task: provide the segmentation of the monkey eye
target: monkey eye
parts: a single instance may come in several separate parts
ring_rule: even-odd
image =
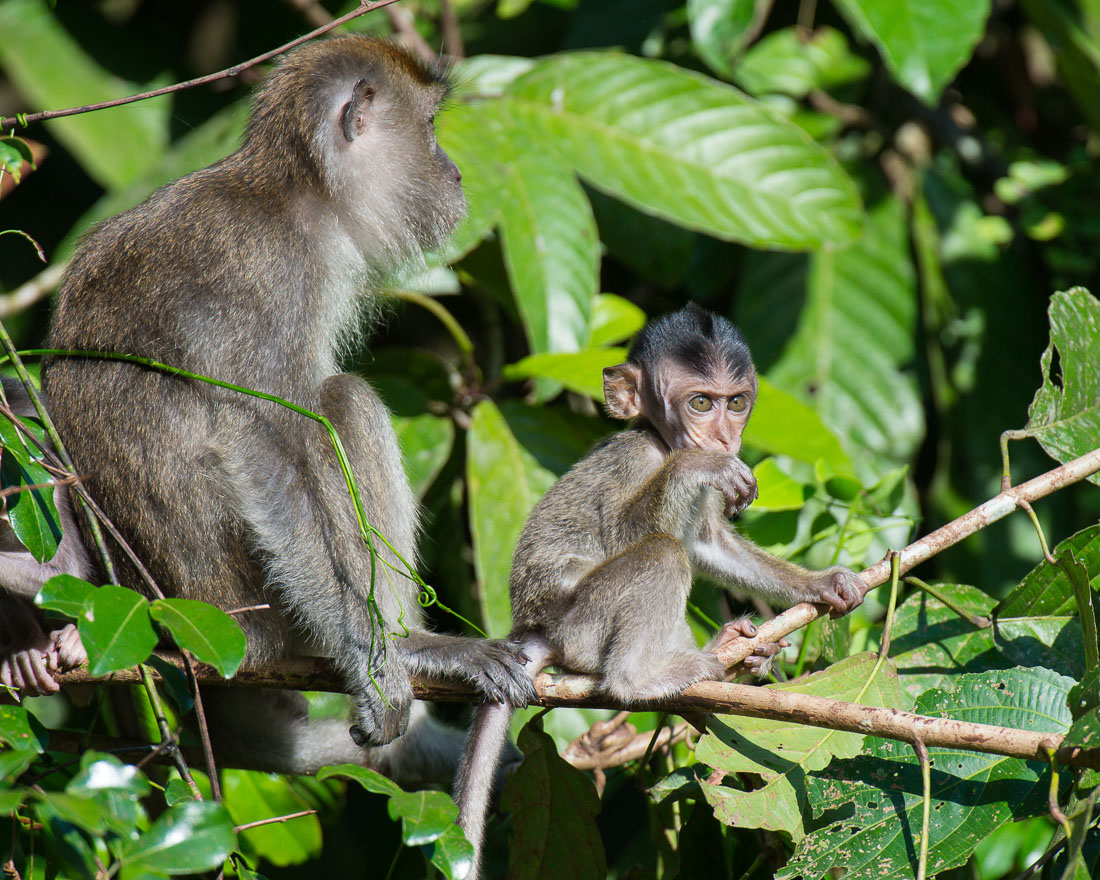
[[[739,413],[743,412],[747,409],[748,403],[747,398],[743,394],[738,394],[731,397],[727,405],[729,410]]]
[[[697,394],[689,399],[688,404],[694,411],[702,413],[710,411],[713,405],[712,400],[705,395]]]

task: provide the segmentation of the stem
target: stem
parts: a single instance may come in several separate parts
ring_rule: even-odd
[[[879,663],[876,667],[875,675],[878,671],[878,666],[888,657],[892,634],[892,628],[898,593],[899,579],[899,563],[900,555],[895,551],[891,550],[889,554],[891,565],[891,587],[887,610],[884,621],[883,630],[879,652]]]
[[[5,327],[0,322],[0,342],[6,352],[6,359],[10,361],[27,392],[58,456],[70,473],[75,474],[76,470],[52,420],[46,410]],[[78,505],[85,518],[90,534],[99,554],[106,576],[110,582],[117,583],[118,579],[98,522],[89,510],[83,498],[78,495]]]
[[[921,837],[917,871],[917,880],[925,880],[927,873],[927,861],[928,855],[930,828],[931,787],[930,772],[930,762],[927,747],[919,738],[912,743],[920,765],[922,781],[922,814]]]
[[[972,614],[964,609],[953,600],[949,595],[938,588],[914,576],[909,576],[904,580],[909,584],[927,593],[958,616],[966,620],[978,628],[989,628],[992,624],[991,620],[985,616]]]
[[[202,800],[201,794],[191,774],[187,764],[178,746],[177,741],[168,724],[165,710],[160,698],[149,667],[141,663],[139,667],[142,684],[147,695],[160,732],[163,751],[171,759],[196,800]]]

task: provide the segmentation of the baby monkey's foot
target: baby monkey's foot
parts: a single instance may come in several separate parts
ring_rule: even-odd
[[[758,677],[766,676],[769,672],[772,658],[790,644],[786,639],[782,639],[777,643],[753,644],[753,652],[731,669],[736,673],[744,671]],[[710,645],[710,650],[714,651],[738,639],[750,639],[756,636],[757,628],[748,617],[725,623]]]

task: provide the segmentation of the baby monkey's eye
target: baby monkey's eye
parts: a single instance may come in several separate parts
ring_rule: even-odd
[[[712,399],[702,394],[698,394],[689,399],[688,404],[694,411],[702,413],[710,411],[713,405]]]
[[[744,395],[738,394],[731,397],[727,405],[729,410],[737,413],[744,412],[748,406],[748,400]]]

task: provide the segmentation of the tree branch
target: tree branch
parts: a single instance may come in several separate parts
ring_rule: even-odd
[[[904,574],[919,564],[1014,511],[1021,502],[1030,502],[1084,479],[1100,470],[1100,448],[1082,456],[1018,486],[1009,488],[978,507],[902,549],[899,560],[900,572]],[[738,639],[725,644],[715,652],[729,669],[752,654],[756,646],[775,642],[828,612],[828,606],[803,603],[793,607],[760,625],[756,636],[751,639]],[[860,576],[867,584],[864,593],[890,579],[890,556],[861,572]]]
[[[1100,768],[1100,749],[1062,748],[1063,736],[925,716],[907,712],[748,685],[702,681],[673,698],[624,705],[599,692],[597,678],[590,676],[541,674],[535,680],[538,704],[547,707],[577,707],[664,711],[676,713],[718,713],[785,721],[909,742],[922,741],[926,746],[957,748],[1045,762],[1052,751],[1060,763]],[[242,672],[228,683],[211,667],[196,662],[196,676],[201,685],[222,685],[344,692],[344,686],[330,659],[301,657],[285,660],[267,669]],[[468,702],[478,699],[472,688],[460,682],[414,680],[413,687],[416,698],[436,702]],[[91,677],[83,670],[56,676],[64,686],[105,680]],[[112,675],[112,683],[139,682],[137,670],[126,670]],[[182,669],[180,655],[164,652],[159,656]]]
[[[25,126],[31,123],[119,106],[183,90],[236,76],[248,69],[271,59],[364,14],[392,4],[398,0],[375,0],[375,2],[362,2],[358,8],[315,29],[307,34],[249,60],[226,69],[187,81],[133,95],[98,103],[63,109],[16,115],[0,120],[0,130],[11,130],[17,125]]]

